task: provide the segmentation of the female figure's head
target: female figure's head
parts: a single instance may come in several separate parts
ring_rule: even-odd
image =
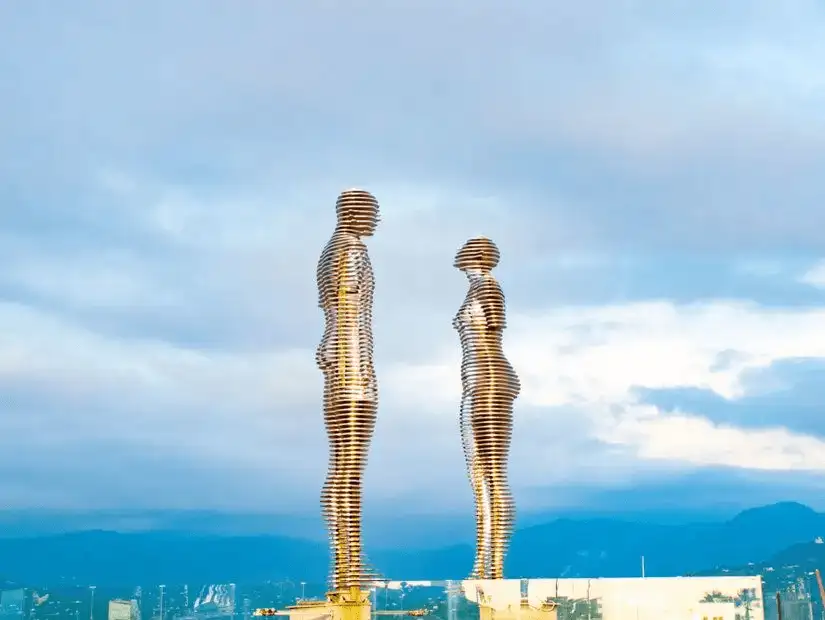
[[[475,273],[487,274],[499,264],[500,254],[496,244],[486,237],[479,236],[469,239],[459,250],[455,257],[454,266],[460,270],[468,274]]]

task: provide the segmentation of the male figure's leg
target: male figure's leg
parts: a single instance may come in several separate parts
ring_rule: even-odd
[[[377,402],[360,400],[343,402],[341,409],[346,412],[340,421],[341,434],[341,461],[340,470],[342,491],[341,504],[342,517],[347,545],[347,573],[345,586],[360,586],[366,578],[363,556],[361,522],[363,477],[367,460],[369,447],[377,415]]]
[[[348,553],[346,547],[346,534],[344,527],[341,498],[342,492],[342,448],[340,426],[338,421],[340,416],[340,404],[330,397],[330,389],[328,384],[325,389],[324,415],[330,450],[328,470],[321,501],[329,533],[332,561],[330,580],[330,585],[333,590],[341,586],[341,581],[347,570]]]

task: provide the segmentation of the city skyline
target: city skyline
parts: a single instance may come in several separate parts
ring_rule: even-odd
[[[728,502],[742,507],[795,498],[821,508],[825,449],[821,386],[825,372],[825,245],[821,60],[825,60],[825,8],[813,1],[700,3],[521,2],[504,12],[494,2],[402,3],[365,12],[317,4],[248,3],[243,8],[206,10],[191,0],[108,3],[82,0],[40,11],[33,2],[0,5],[0,72],[9,84],[0,118],[0,368],[0,492],[8,509],[180,508],[315,514],[325,471],[325,441],[321,416],[321,379],[313,361],[320,325],[312,280],[318,252],[334,222],[328,198],[353,185],[369,188],[385,206],[381,231],[369,248],[376,268],[375,357],[382,397],[365,484],[365,512],[448,515],[473,510],[455,420],[461,397],[460,358],[450,321],[462,298],[462,276],[449,265],[456,247],[470,235],[488,234],[507,258],[498,273],[508,292],[507,354],[522,383],[513,433],[510,481],[520,512],[625,508],[628,493],[647,508],[667,500],[694,510]]]

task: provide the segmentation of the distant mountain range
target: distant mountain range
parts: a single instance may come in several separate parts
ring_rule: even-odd
[[[784,562],[783,556],[810,553],[812,565],[824,558],[819,549],[822,545],[807,544],[825,533],[825,515],[798,503],[782,503],[748,510],[725,522],[669,525],[614,519],[562,519],[516,531],[507,562],[507,574],[512,577],[611,577],[640,575],[643,555],[647,576],[672,576],[725,567],[741,567],[770,558],[772,562]],[[63,582],[104,585],[196,583],[220,582],[255,583],[286,578],[322,583],[327,573],[328,551],[325,544],[315,541],[275,536],[222,536],[173,532],[126,532],[88,531],[55,535],[0,539],[0,567],[5,578],[31,585],[47,585]],[[368,549],[370,560],[383,575],[395,579],[453,579],[465,577],[472,560],[472,548],[466,544],[430,550]]]
[[[813,541],[795,544],[772,555],[767,559],[757,562],[751,562],[737,566],[718,566],[707,570],[696,572],[695,575],[711,575],[715,574],[738,575],[763,575],[764,591],[768,593],[785,590],[792,586],[798,587],[801,579],[806,590],[811,593],[815,601],[819,601],[820,597],[814,574],[815,569],[819,569],[825,577],[825,543],[821,537]]]

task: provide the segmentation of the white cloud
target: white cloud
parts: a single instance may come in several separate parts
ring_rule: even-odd
[[[571,482],[615,484],[644,469],[651,460],[676,469],[713,465],[763,470],[825,470],[825,441],[779,429],[746,429],[714,424],[699,411],[666,413],[636,400],[635,388],[699,387],[731,400],[745,396],[744,373],[791,357],[825,357],[825,310],[771,310],[739,302],[719,301],[683,306],[665,302],[637,303],[600,307],[558,308],[528,315],[512,311],[505,346],[525,385],[515,413],[519,416],[513,454],[515,488]],[[257,353],[200,352],[157,342],[104,338],[18,306],[0,306],[0,321],[7,327],[0,343],[0,382],[40,392],[76,413],[70,426],[53,419],[51,431],[74,441],[121,433],[125,419],[158,455],[187,453],[191,459],[225,463],[226,468],[282,477],[298,462],[301,470],[278,484],[302,486],[321,477],[325,459],[319,392],[321,385],[311,349]],[[406,363],[399,359],[387,360],[379,366],[382,406],[368,479],[373,492],[390,496],[426,492],[436,478],[452,488],[465,477],[457,438],[458,374],[458,339],[434,351],[428,363]],[[737,350],[726,365],[717,364],[720,355]],[[5,423],[31,412],[6,413]],[[106,417],[79,414],[102,410]]]
[[[782,275],[787,271],[787,267],[781,260],[755,259],[745,259],[735,263],[732,269],[733,273],[755,278],[772,278]]]
[[[300,408],[315,403],[317,382],[312,352],[284,350],[238,355],[178,347],[162,341],[108,337],[22,305],[0,303],[0,380],[6,391],[27,395],[28,407],[19,411],[14,401],[6,404],[18,411],[5,413],[0,424],[16,422],[17,415],[29,418],[47,435],[57,435],[82,441],[103,436],[120,437],[127,428],[130,439],[139,446],[189,451],[193,458],[205,458],[218,452],[232,461],[244,460],[251,452],[260,456],[271,452],[267,447],[267,434],[277,434],[279,428],[298,428],[300,420],[281,415],[277,420],[268,415],[273,409]],[[58,414],[46,419],[38,409],[54,407],[57,403]],[[252,449],[238,450],[252,438]]]
[[[462,0],[446,7],[429,2],[376,3],[370,10],[260,3],[229,13],[202,11],[190,0],[174,4],[132,3],[116,7],[92,3],[69,13],[5,9],[0,25],[4,64],[16,81],[0,119],[0,153],[8,178],[1,185],[15,188],[4,221],[11,222],[36,203],[41,218],[70,219],[89,207],[77,181],[91,168],[112,196],[97,197],[101,202],[116,203],[146,187],[117,167],[124,166],[170,186],[130,205],[132,220],[191,246],[262,247],[274,229],[303,224],[309,194],[330,195],[347,184],[378,188],[389,180],[413,180],[422,199],[421,185],[464,185],[476,195],[493,195],[544,214],[544,244],[586,254],[594,248],[698,247],[822,245],[819,163],[825,131],[821,124],[822,94],[816,69],[824,55],[822,9],[816,3],[798,0],[782,11],[764,2],[736,0],[723,12],[709,2],[686,8],[681,3],[523,2],[504,11],[496,3]],[[68,75],[53,59],[84,69]],[[571,247],[585,238],[590,248]],[[784,217],[774,217],[780,202]]]
[[[117,134],[94,130],[95,144],[131,138],[138,127],[158,139],[165,131],[177,138],[198,121],[256,135],[239,117],[271,133],[272,106],[302,122],[306,120],[296,109],[314,114],[319,123],[350,126],[372,138],[401,130],[405,148],[439,147],[486,132],[511,138],[560,137],[629,154],[644,154],[647,162],[655,164],[662,152],[691,151],[700,140],[723,146],[733,137],[765,145],[779,132],[795,143],[821,145],[824,133],[817,121],[821,98],[818,62],[825,54],[821,8],[809,1],[787,2],[795,8],[781,14],[761,2],[733,2],[724,14],[709,2],[686,10],[677,2],[606,5],[602,2],[522,2],[503,11],[495,3],[460,1],[446,7],[432,3],[398,2],[371,6],[370,11],[324,6],[249,5],[230,14],[196,12],[197,5],[186,1],[161,8],[164,27],[158,23],[158,8],[147,2],[120,7],[88,6],[71,14],[78,28],[68,32],[58,26],[68,17],[58,10],[46,16],[18,11],[0,22],[0,38],[19,52],[10,61],[18,86],[7,105],[17,108],[49,105],[48,122],[72,120],[103,126]],[[84,70],[67,77],[51,58],[38,53],[45,43]],[[75,113],[90,103],[95,106],[89,120]],[[111,26],[105,33],[92,27],[102,20]],[[41,71],[24,71],[34,58]],[[60,139],[76,139],[76,134],[63,130]],[[192,119],[191,108],[199,110],[203,119]],[[174,24],[187,23],[185,34]]]
[[[825,441],[790,432],[783,428],[753,430],[714,424],[701,411],[667,414],[637,401],[636,389],[697,388],[711,391],[730,401],[746,396],[745,374],[788,358],[825,357],[825,309],[769,309],[741,302],[721,300],[699,304],[678,305],[668,302],[633,303],[600,307],[562,308],[531,315],[512,314],[505,346],[525,386],[518,407],[545,408],[565,416],[575,407],[579,432],[605,443],[617,446],[643,460],[666,460],[687,466],[712,465],[759,469],[825,471]],[[404,398],[422,408],[436,399],[446,407],[458,401],[459,389],[454,376],[459,353],[447,350],[439,363],[390,376],[393,383],[404,384]],[[565,443],[553,430],[561,422],[555,417],[531,418],[532,455],[540,454],[539,446]],[[536,479],[549,476],[555,454],[544,462],[547,468],[531,472]],[[565,432],[577,432],[568,424],[561,425]],[[718,364],[723,354],[729,363]]]
[[[808,269],[800,278],[800,282],[818,288],[825,288],[825,261],[820,261]]]
[[[184,303],[179,292],[173,289],[160,290],[147,264],[133,256],[99,251],[95,254],[57,258],[43,255],[22,261],[18,264],[8,264],[0,273],[0,281],[8,285],[20,286],[45,300],[57,301],[71,308],[116,309],[140,308],[148,305],[169,309],[180,306]]]
[[[108,438],[153,450],[156,455],[210,462],[272,484],[305,488],[313,496],[325,468],[325,443],[320,411],[321,378],[314,364],[314,349],[321,332],[314,287],[314,262],[332,226],[335,179],[310,190],[299,184],[280,189],[263,182],[239,193],[234,186],[215,191],[182,185],[171,188],[109,171],[102,179],[106,207],[88,213],[96,221],[142,232],[134,246],[120,251],[36,246],[36,236],[3,244],[9,258],[0,270],[0,284],[13,284],[36,296],[37,301],[0,304],[0,383],[20,399],[0,422],[6,430],[45,426],[51,436],[74,442]],[[386,183],[371,187],[382,202],[383,222],[370,246],[378,282],[375,332],[383,412],[376,430],[369,484],[379,496],[426,493],[436,478],[448,488],[463,484],[464,472],[457,432],[459,344],[450,322],[467,285],[451,263],[456,248],[470,234],[488,234],[500,245],[504,260],[497,271],[511,303],[506,347],[523,381],[512,457],[516,488],[579,481],[618,485],[657,462],[657,469],[715,465],[774,470],[825,469],[818,455],[825,443],[780,429],[759,431],[715,426],[698,411],[667,415],[637,401],[636,388],[697,387],[732,400],[746,395],[745,374],[780,360],[797,357],[825,357],[825,309],[771,309],[726,299],[685,306],[666,301],[547,307],[543,289],[553,289],[553,270],[586,272],[606,268],[621,258],[563,244],[578,231],[502,194],[432,184]],[[180,336],[195,322],[202,333],[201,344]],[[150,319],[172,321],[166,328],[128,326]],[[223,340],[203,345],[204,339],[223,332]]]
[[[822,469],[818,441],[779,429],[759,431],[714,426],[697,411],[666,415],[635,400],[634,387],[699,387],[733,400],[745,395],[744,374],[788,357],[824,355],[820,310],[776,310],[721,300],[693,306],[659,302],[571,308],[572,288],[584,290],[622,260],[615,248],[653,251],[637,263],[712,244],[725,256],[753,254],[750,272],[768,273],[760,252],[822,246],[820,166],[808,163],[822,155],[823,12],[815,1],[732,0],[723,11],[716,2],[538,2],[506,7],[489,1],[364,3],[362,8],[262,2],[237,10],[203,11],[190,0],[101,4],[45,12],[0,5],[0,69],[15,79],[0,120],[0,206],[5,226],[0,241],[0,293],[13,302],[0,305],[0,382],[14,398],[0,428],[44,428],[66,440],[115,436],[157,451],[220,462],[288,486],[290,468],[317,479],[324,468],[318,373],[312,362],[319,322],[313,279],[317,254],[329,234],[335,192],[354,183],[377,193],[385,218],[370,245],[378,279],[375,326],[383,403],[370,482],[386,494],[464,477],[456,431],[459,345],[449,323],[464,291],[461,276],[450,266],[457,246],[474,233],[492,236],[503,250],[500,278],[513,305],[506,345],[524,380],[514,458],[518,485],[583,478],[613,481],[668,457],[678,468],[710,464],[770,469]],[[802,279],[825,287],[824,266]],[[717,356],[732,349],[740,354],[720,366]]]
[[[630,406],[623,413],[620,419],[599,433],[600,439],[608,443],[633,446],[641,459],[676,462],[699,466],[714,465],[756,470],[787,471],[825,471],[825,442],[817,438],[793,433],[781,427],[766,429],[745,429],[715,424],[697,414],[682,414],[663,416],[655,408],[648,406]]]

